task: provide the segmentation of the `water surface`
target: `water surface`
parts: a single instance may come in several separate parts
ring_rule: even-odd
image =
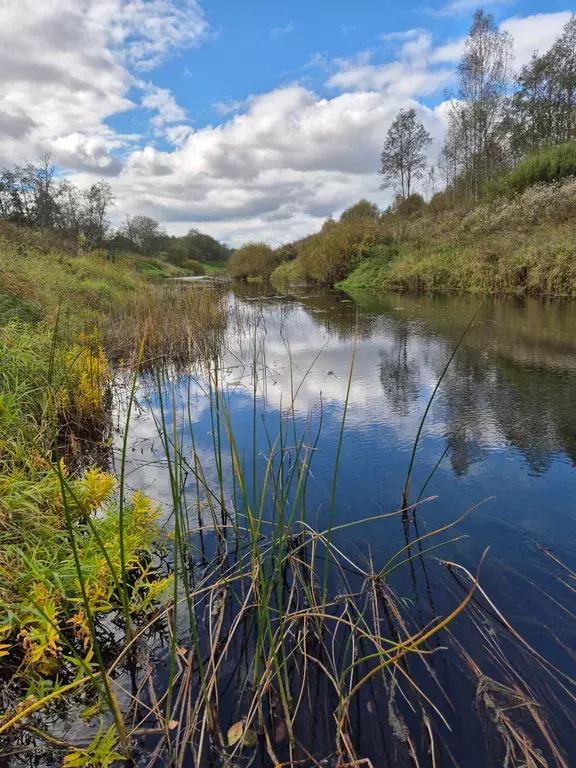
[[[559,580],[567,576],[539,549],[545,547],[571,569],[576,569],[576,504],[576,304],[486,298],[447,371],[425,423],[415,461],[410,497],[413,502],[440,458],[445,454],[424,495],[438,497],[417,509],[419,533],[448,524],[472,507],[477,507],[449,534],[465,537],[394,573],[393,590],[425,620],[453,609],[458,591],[439,561],[442,557],[474,570],[485,548],[490,547],[481,575],[482,587],[519,633],[540,652],[574,676],[574,662],[569,650],[576,644],[573,594]],[[452,352],[481,300],[474,297],[426,297],[349,295],[336,291],[305,289],[281,292],[267,286],[231,286],[229,300],[241,322],[229,324],[218,371],[229,405],[234,430],[251,476],[254,388],[253,355],[257,349],[257,472],[264,472],[269,439],[295,391],[294,410],[301,427],[323,420],[307,494],[307,520],[316,527],[326,526],[338,439],[346,401],[352,352],[356,348],[338,479],[335,524],[341,524],[398,510],[414,440],[428,400]],[[481,751],[482,734],[473,725],[474,686],[463,688],[454,671],[463,664],[450,659],[443,669],[443,683],[457,705],[455,717],[459,725],[446,741],[465,766],[486,765],[486,753]],[[370,521],[338,533],[336,543],[353,557],[370,558],[380,566],[415,533],[395,519]],[[161,461],[153,421],[144,413],[133,420],[131,485],[142,486],[170,507],[169,480]],[[201,378],[174,375],[175,413],[191,389],[197,452],[208,461],[213,449],[214,425]],[[566,750],[570,745],[569,721],[559,710],[550,716]],[[480,642],[462,621],[463,641]],[[391,764],[373,747],[374,765]],[[233,493],[230,467],[225,461],[228,492]],[[520,655],[512,663],[522,667]]]

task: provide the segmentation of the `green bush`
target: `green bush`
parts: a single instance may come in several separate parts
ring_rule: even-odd
[[[300,283],[305,282],[305,275],[300,261],[297,259],[295,260],[287,261],[279,265],[274,271],[271,276],[272,281],[280,283]]]
[[[183,266],[188,260],[188,249],[179,243],[172,243],[166,253],[166,259],[172,264],[179,266]]]
[[[378,219],[380,214],[379,208],[376,204],[362,198],[362,200],[345,210],[340,217],[340,222],[349,221],[353,221],[367,219]]]
[[[341,221],[335,226],[311,238],[303,248],[299,259],[304,277],[310,281],[324,285],[333,285],[346,277],[359,263],[362,259],[369,256],[371,248],[381,240],[383,236],[382,227],[379,221],[372,219],[355,219],[357,220]]]
[[[234,252],[229,261],[229,274],[234,278],[239,279],[258,278],[269,279],[273,271],[279,263],[279,257],[268,244],[261,242],[252,242],[246,244]]]
[[[426,203],[423,197],[418,193],[414,193],[405,198],[398,196],[395,201],[394,206],[394,210],[397,214],[405,216],[412,215],[422,212],[426,207]]]
[[[571,141],[556,146],[547,148],[539,152],[529,155],[518,163],[513,170],[501,179],[493,183],[486,188],[486,195],[492,197],[498,194],[519,193],[538,183],[551,183],[559,181],[571,176],[576,176],[576,141]]]
[[[204,266],[199,262],[193,259],[188,259],[181,265],[185,270],[191,273],[196,276],[202,276],[206,274],[206,270]]]

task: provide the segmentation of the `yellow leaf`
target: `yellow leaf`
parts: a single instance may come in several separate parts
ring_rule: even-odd
[[[254,747],[257,741],[257,736],[254,730],[250,729],[245,729],[244,724],[245,726],[244,719],[236,723],[229,729],[227,734],[228,742],[228,746],[233,746],[242,739],[243,746]]]
[[[244,723],[243,721],[239,721],[232,726],[228,731],[227,735],[228,741],[228,746],[232,746],[238,742],[242,736]]]

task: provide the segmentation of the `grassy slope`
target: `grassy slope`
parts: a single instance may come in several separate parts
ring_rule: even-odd
[[[533,188],[511,201],[500,200],[468,212],[457,211],[441,214],[426,213],[403,222],[401,233],[387,255],[364,260],[339,286],[345,289],[367,288],[372,290],[443,291],[463,291],[494,294],[576,296],[576,182],[571,181],[561,186]]]
[[[205,273],[208,275],[222,275],[226,274],[228,265],[227,262],[202,261],[201,262],[205,269]]]

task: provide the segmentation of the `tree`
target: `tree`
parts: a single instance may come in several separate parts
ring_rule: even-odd
[[[363,198],[362,200],[345,210],[340,217],[340,221],[349,221],[365,219],[378,219],[381,214],[377,205]],[[324,224],[325,227],[326,222]]]
[[[564,27],[563,32],[547,53],[542,55],[534,54],[530,62],[521,69],[517,78],[517,90],[512,100],[511,121],[511,145],[516,159],[537,151],[548,145],[561,144],[576,138],[576,16],[573,15]]]
[[[226,246],[207,234],[203,233],[196,229],[191,229],[183,239],[183,243],[188,250],[188,258],[202,261],[217,261],[221,262],[229,260],[230,252]]]
[[[511,66],[513,47],[510,34],[499,30],[492,15],[479,8],[474,14],[472,24],[465,43],[465,49],[458,68],[458,95],[452,102],[443,154],[443,167],[450,170],[451,177],[448,181],[454,188],[457,178],[464,195],[475,199],[479,197],[486,181],[493,177],[504,164],[506,155],[504,142],[508,102],[508,93],[512,72]]]
[[[242,279],[260,277],[265,279],[269,279],[272,273],[279,263],[279,259],[277,255],[267,243],[261,242],[250,242],[235,251],[229,261],[229,274],[236,279]]]
[[[389,129],[381,156],[381,165],[380,174],[384,178],[380,189],[385,189],[391,186],[396,186],[404,199],[411,195],[413,180],[421,178],[426,167],[425,151],[433,141],[422,123],[417,117],[416,108],[401,109]]]
[[[169,262],[177,266],[182,266],[189,258],[188,250],[184,245],[177,241],[170,245],[167,251],[166,257]]]
[[[156,220],[150,217],[143,215],[127,215],[121,231],[143,254],[148,256],[155,252],[160,251],[165,242],[166,233]]]
[[[83,207],[81,215],[81,228],[87,242],[92,246],[102,246],[109,231],[110,223],[108,216],[108,210],[110,206],[114,205],[115,197],[109,182],[99,181],[92,184],[83,194]]]

